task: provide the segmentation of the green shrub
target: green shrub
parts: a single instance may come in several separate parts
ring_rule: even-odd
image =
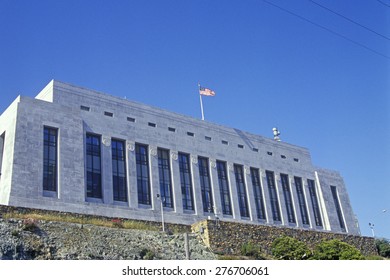
[[[390,242],[388,240],[384,239],[378,239],[375,241],[376,245],[379,255],[386,258],[390,258]]]
[[[354,247],[346,243],[336,239],[327,241],[323,241],[317,245],[313,253],[313,259],[322,260],[360,260],[364,259],[364,258],[360,251]]]
[[[139,254],[140,254],[140,257],[144,260],[153,260],[155,256],[155,254],[152,250],[148,249],[142,249]]]
[[[310,257],[311,253],[306,244],[294,238],[285,236],[275,239],[271,246],[272,254],[276,259],[289,260],[301,260],[306,259]]]
[[[252,257],[256,259],[263,259],[261,255],[261,250],[259,246],[250,242],[242,244],[241,249],[241,254],[244,256],[248,256]]]

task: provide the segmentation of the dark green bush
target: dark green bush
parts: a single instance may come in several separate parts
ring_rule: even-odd
[[[252,257],[256,259],[263,259],[263,257],[261,255],[261,250],[259,246],[250,242],[242,244],[241,249],[241,255],[246,256]]]
[[[354,247],[346,243],[336,239],[327,241],[323,241],[317,245],[313,253],[313,259],[322,260],[360,260],[364,259],[364,258],[360,251]]]
[[[377,239],[375,243],[376,243],[376,245],[379,255],[386,258],[390,258],[390,244],[389,240],[383,239]]]
[[[153,260],[155,256],[155,254],[152,250],[148,249],[144,248],[146,249],[142,249],[139,254],[140,254],[140,257],[144,260]]]
[[[294,238],[286,236],[276,238],[272,244],[271,251],[272,249],[272,254],[276,259],[289,260],[301,260],[306,259],[310,257],[311,253],[306,244]]]

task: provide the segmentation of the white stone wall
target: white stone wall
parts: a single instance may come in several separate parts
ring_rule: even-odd
[[[16,124],[17,120],[17,110],[20,99],[18,96],[15,100],[0,117],[0,133],[4,138],[2,148],[1,168],[0,171],[1,174],[0,179],[0,204],[8,205],[11,188],[12,180],[13,169],[14,155],[15,131]]]
[[[0,182],[1,203],[5,204],[119,217],[160,221],[160,203],[155,196],[159,193],[157,147],[168,149],[171,155],[171,167],[174,203],[175,207],[164,211],[166,221],[187,224],[203,219],[211,214],[203,213],[202,201],[199,181],[198,156],[209,158],[210,173],[216,217],[225,220],[258,223],[250,173],[250,167],[259,168],[267,215],[267,224],[273,224],[265,172],[269,170],[275,173],[277,190],[282,218],[281,226],[303,227],[294,182],[294,176],[302,177],[312,229],[327,230],[339,232],[337,216],[334,207],[329,184],[333,184],[338,188],[348,233],[359,234],[343,181],[339,175],[325,170],[317,171],[312,165],[310,155],[307,149],[203,121],[89,90],[53,81],[34,99],[22,98],[17,107],[17,122],[8,122],[12,117],[12,107],[1,116],[0,134],[5,130],[7,137],[15,130],[14,152],[6,143],[7,166],[12,166],[12,188],[9,194],[10,184],[3,184],[3,177]],[[101,136],[101,141],[103,199],[86,199],[85,158],[85,136],[87,132],[94,133]],[[54,196],[43,192],[42,188],[43,168],[43,126],[58,128],[59,155],[58,164],[58,191]],[[127,146],[126,155],[128,203],[113,202],[111,151],[110,143],[112,138],[123,140]],[[152,198],[151,208],[138,205],[135,154],[134,148],[135,143],[148,144]],[[195,213],[187,213],[183,210],[177,152],[190,153],[195,205]],[[223,216],[215,160],[227,161],[233,216]],[[244,165],[246,189],[251,217],[243,220],[240,215],[233,164]],[[288,224],[280,177],[281,173],[288,174],[297,224]],[[307,188],[307,179],[315,180],[319,199],[324,227],[315,228],[311,203]],[[106,116],[103,112],[111,112],[114,116]],[[80,106],[88,107],[89,111],[81,110]],[[129,121],[128,117],[135,119],[135,122]],[[174,128],[175,132],[170,132],[168,128]],[[186,132],[191,132],[194,136],[189,136]],[[228,146],[221,142],[227,140]],[[155,128],[148,124],[153,123]]]

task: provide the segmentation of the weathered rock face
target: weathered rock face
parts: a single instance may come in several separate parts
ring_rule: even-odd
[[[186,259],[184,239],[184,234],[174,234],[170,235],[160,232],[110,228],[91,225],[83,225],[68,223],[41,221],[34,221],[33,225],[26,224],[25,220],[11,219],[0,219],[0,259],[6,260],[7,259],[26,260],[37,259],[52,259],[56,260],[61,259],[70,260],[81,259],[85,260],[92,259],[118,260],[125,259],[133,260],[142,259]],[[190,255],[191,259],[215,259],[215,257],[195,236],[190,234],[189,241]]]
[[[306,243],[312,249],[319,243],[324,240],[338,239],[355,247],[365,255],[378,255],[374,238],[361,236],[314,231],[281,227],[258,225],[251,225],[240,223],[219,222],[207,220],[194,224],[192,227],[193,232],[199,233],[207,245],[216,253],[229,254],[233,254],[240,255],[241,247],[244,243],[252,242],[260,246],[262,252],[271,255],[271,246],[273,241],[277,238],[286,235],[297,239]]]

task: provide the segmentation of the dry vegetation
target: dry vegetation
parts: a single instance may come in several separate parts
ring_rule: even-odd
[[[130,220],[114,219],[106,219],[91,217],[80,217],[69,215],[60,215],[45,213],[17,213],[11,212],[9,213],[4,213],[3,216],[4,219],[20,219],[25,220],[29,219],[46,221],[63,222],[81,224],[89,224],[99,226],[120,228],[129,229],[147,230],[156,231],[160,230],[158,226],[145,223],[141,221]]]

